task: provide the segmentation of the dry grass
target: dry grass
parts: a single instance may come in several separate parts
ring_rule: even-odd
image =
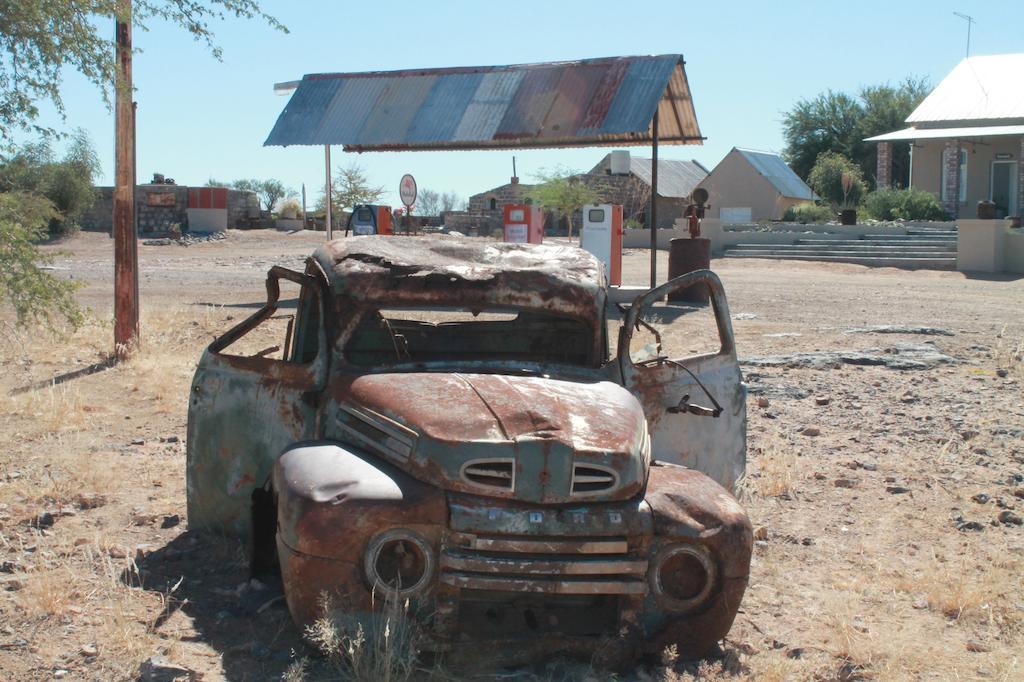
[[[797,445],[778,429],[751,435],[752,444],[748,449],[748,473],[739,487],[740,498],[792,498],[798,490],[800,481],[808,476],[808,468]]]

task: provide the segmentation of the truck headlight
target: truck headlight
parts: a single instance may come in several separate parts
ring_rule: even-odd
[[[364,558],[364,572],[371,589],[401,597],[414,596],[427,588],[434,577],[436,562],[432,548],[428,541],[417,532],[407,529],[392,529],[378,534],[372,538],[368,544]]]
[[[715,585],[717,574],[716,564],[705,548],[701,545],[679,544],[664,545],[656,554],[650,565],[649,580],[651,591],[672,610],[685,611],[693,610],[703,605],[711,594]]]

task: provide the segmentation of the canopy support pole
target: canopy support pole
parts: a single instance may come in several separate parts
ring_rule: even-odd
[[[658,144],[659,114],[656,108],[652,123],[652,155],[650,213],[650,288],[654,289],[657,285],[657,207],[658,183]]]
[[[326,216],[326,231],[328,240],[333,240],[332,191],[331,166],[330,153],[330,145],[325,145],[325,194]]]

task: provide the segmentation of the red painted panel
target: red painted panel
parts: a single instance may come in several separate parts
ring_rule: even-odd
[[[227,209],[227,204],[228,188],[210,188],[211,198],[211,207],[219,209]]]

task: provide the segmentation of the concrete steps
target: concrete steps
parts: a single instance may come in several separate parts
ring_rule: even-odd
[[[812,238],[798,239],[792,244],[773,244],[741,243],[725,249],[724,255],[728,257],[777,259],[850,263],[881,267],[918,268],[951,270],[956,268],[957,247],[956,230],[924,228],[908,228],[908,235],[879,234],[847,239],[832,239]]]
[[[734,252],[727,250],[724,255],[731,258],[765,258],[769,259],[847,263],[878,267],[888,267],[910,269],[954,270],[956,266],[956,258],[926,257],[910,257],[903,255],[897,257],[856,255],[799,254],[767,255],[756,252]]]

